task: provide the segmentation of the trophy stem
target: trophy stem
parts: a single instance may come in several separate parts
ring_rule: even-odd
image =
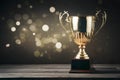
[[[70,73],[85,73],[90,72],[90,61],[88,56],[85,51],[85,47],[86,46],[83,45],[79,46],[79,51],[75,58],[73,59],[72,60]]]
[[[79,46],[79,51],[77,55],[76,54],[75,59],[89,59],[89,58],[86,52],[85,51],[85,47],[86,46],[83,45]]]

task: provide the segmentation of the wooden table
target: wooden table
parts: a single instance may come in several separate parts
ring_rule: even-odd
[[[70,69],[70,64],[40,64],[36,65],[34,64],[26,65],[22,65],[18,64],[20,65],[0,65],[0,79],[7,79],[5,78],[14,79],[15,78],[20,79],[33,79],[31,80],[35,79],[44,80],[42,79],[47,80],[56,80],[56,78],[60,80],[78,80],[80,79],[85,80],[83,79],[87,80],[100,79],[107,79],[105,78],[120,80],[120,65],[118,64],[111,65],[109,64],[95,64],[93,65],[97,72],[93,73],[69,73]]]

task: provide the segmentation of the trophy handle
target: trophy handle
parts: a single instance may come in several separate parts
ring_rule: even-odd
[[[62,20],[64,15],[66,15],[66,19],[65,20],[66,22],[70,22],[69,18],[69,14],[68,11],[64,11],[64,13],[60,12],[59,15],[59,21],[64,30],[67,31],[67,30],[64,25]]]
[[[107,13],[104,11],[101,10],[97,11],[95,15],[97,19],[98,18],[99,18],[100,13],[102,17],[102,22],[100,26],[96,32],[95,32],[94,36],[98,35],[97,34],[102,28],[106,22],[107,18]]]
[[[59,21],[61,25],[67,34],[68,33],[69,33],[65,26],[64,25],[62,20],[64,15],[65,16],[66,14],[66,17],[64,21],[65,21],[70,24],[69,28],[72,34],[72,38],[74,35],[73,30],[71,26],[71,19],[70,19],[68,11],[64,11],[63,14],[61,11],[59,14]]]

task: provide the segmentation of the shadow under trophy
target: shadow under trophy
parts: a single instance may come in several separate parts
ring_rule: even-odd
[[[68,35],[70,35],[70,36],[74,42],[78,45],[79,51],[72,61],[71,64],[71,68],[70,73],[74,73],[91,72],[93,71],[91,66],[90,63],[90,59],[88,55],[85,50],[86,44],[91,41],[104,25],[105,24],[107,15],[105,11],[102,11],[100,10],[95,13],[97,14],[90,16],[92,15],[86,16],[69,16],[69,15],[68,11],[64,11],[64,13],[62,13],[60,12],[59,16],[59,20],[61,25]],[[99,26],[97,25],[96,25],[97,20],[99,24],[100,22]]]

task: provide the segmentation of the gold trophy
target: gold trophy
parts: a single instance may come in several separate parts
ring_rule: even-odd
[[[78,46],[79,47],[79,51],[72,61],[71,64],[71,68],[70,73],[83,72],[89,72],[93,71],[90,69],[92,69],[90,63],[90,59],[88,55],[85,50],[86,44],[92,40],[94,36],[98,33],[103,26],[105,24],[107,15],[105,11],[98,10],[100,11],[97,11],[95,15],[83,16],[69,16],[69,15],[68,11],[64,11],[64,13],[62,13],[60,12],[59,16],[59,20],[61,25],[63,28],[71,37]],[[99,21],[100,25],[98,26],[96,26],[96,22]],[[63,16],[67,15],[66,16],[66,17]]]

